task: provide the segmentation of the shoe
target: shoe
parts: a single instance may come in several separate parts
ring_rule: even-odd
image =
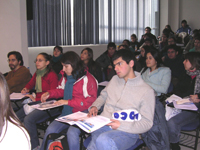
[[[179,147],[179,143],[170,143],[170,146],[172,150],[181,150],[180,145]]]

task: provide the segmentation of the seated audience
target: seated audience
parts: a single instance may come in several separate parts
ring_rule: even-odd
[[[196,104],[199,108],[197,109],[200,109],[199,105],[200,99],[200,87],[199,83],[200,75],[200,53],[195,52],[192,52],[185,54],[185,59],[183,63],[186,71],[187,71],[187,74],[183,74],[174,90],[173,89],[174,94],[175,94],[183,98],[187,96],[189,96],[192,102],[196,103]],[[194,123],[197,121],[199,121],[198,116],[199,118],[199,114],[193,111],[182,110],[182,112],[173,117],[167,122],[169,134],[169,137],[171,145],[172,150],[180,150],[179,142],[180,138],[180,132],[182,127],[188,124]]]
[[[149,34],[148,35],[150,39],[151,38],[154,42],[155,46],[157,44],[157,40],[156,36],[151,33],[151,28],[150,27],[146,27],[145,29],[145,33],[144,36],[143,34],[140,41],[140,45],[142,45],[143,44],[145,39],[144,40],[145,36],[145,34]]]
[[[112,77],[114,74],[115,76],[115,72],[112,65],[112,57],[116,51],[116,47],[115,43],[111,42],[109,44],[108,42],[107,49],[102,55],[100,55],[96,60],[96,62],[100,64],[101,68],[102,67],[105,74],[105,78],[108,82]]]
[[[145,36],[144,42],[140,47],[139,49],[141,50],[142,47],[146,45],[152,47],[152,48],[156,46],[155,45],[151,38],[148,38],[148,34],[147,36]],[[146,37],[147,37],[147,38],[146,39]]]
[[[168,39],[169,35],[164,33],[162,35],[161,41],[159,43],[159,50],[162,51],[162,49],[166,47],[168,44]]]
[[[93,59],[93,50],[90,48],[85,48],[81,51],[81,55],[80,57],[81,59],[87,67],[89,72],[90,73],[96,78],[98,82],[102,82],[103,75],[101,69],[100,65],[96,62]]]
[[[63,53],[63,48],[59,46],[55,46],[54,48],[53,55],[51,62],[52,68],[56,73],[57,74],[59,74],[62,69],[62,65],[60,61],[61,58]]]
[[[190,40],[187,44],[185,48],[185,53],[190,52],[188,51],[194,47],[194,43],[196,38],[200,37],[200,30],[196,29],[192,31],[194,32],[193,33],[192,36]]]
[[[183,63],[184,59],[183,59],[182,55],[180,55],[178,54],[178,50],[176,45],[171,45],[169,46],[168,47],[167,56],[165,57],[164,62],[163,62],[165,66],[170,68],[171,70],[172,75],[172,79],[171,79],[174,86],[175,86],[177,82],[179,77],[183,74],[185,73],[185,71]]]
[[[83,62],[80,58],[75,52],[71,51],[64,53],[61,59],[62,60],[60,60],[63,66],[62,77],[59,82],[59,87],[55,90],[50,90],[42,95],[41,101],[45,102],[47,98],[64,98],[56,102],[56,104],[62,104],[64,105],[61,116],[63,116],[79,111],[87,111],[87,110],[95,100],[97,97],[97,83],[95,79],[87,70]],[[55,120],[49,125],[47,129],[43,139],[43,144],[42,142],[41,150],[44,150],[45,143],[47,136],[51,133],[59,133],[64,130],[68,128],[70,125],[65,123],[59,122]],[[50,142],[49,140],[48,143]]]
[[[140,43],[138,41],[137,36],[134,34],[132,34],[131,37],[131,44],[130,44],[132,48],[131,51],[133,48],[133,52],[137,51],[138,49],[139,51]]]
[[[196,38],[194,42],[194,48],[189,50],[189,52],[195,52],[193,51],[200,52],[200,36]]]
[[[44,53],[40,53],[37,57],[35,62],[37,70],[36,72],[26,86],[22,89],[21,93],[24,94],[25,94],[31,91],[35,86],[36,93],[36,97],[32,94],[25,95],[27,96],[33,101],[40,101],[41,99],[41,95],[47,91],[49,90],[56,89],[56,88],[58,84],[58,79],[57,74],[53,71],[52,70],[50,64],[50,57],[48,54]],[[37,132],[36,122],[42,119],[43,118],[49,117],[48,113],[47,112],[39,110],[36,109],[29,113],[25,112],[24,108],[23,107],[18,111],[17,110],[16,114],[20,120],[20,121],[24,123],[24,125],[28,131],[30,135],[31,139],[31,143],[32,149],[33,149],[37,150],[39,147],[39,141],[38,137]],[[52,114],[54,113],[59,110],[56,109],[49,113]]]
[[[186,20],[182,20],[181,23],[181,27],[177,30],[176,34],[183,32],[187,33],[189,36],[191,33],[191,29],[187,23],[187,21]]]
[[[92,105],[89,109],[89,116],[96,116],[99,109],[104,105],[104,109],[101,115],[105,117],[110,118],[112,122],[101,128],[91,133],[92,138],[90,143],[87,148],[89,150],[98,150],[123,149],[127,149],[134,145],[138,138],[139,138],[139,134],[143,133],[147,131],[152,127],[155,107],[155,96],[153,90],[142,80],[141,75],[133,70],[134,63],[133,56],[131,51],[125,50],[118,50],[113,57],[113,62],[117,75],[114,76],[106,87],[101,93],[101,94]],[[132,110],[136,110],[141,114],[141,119],[136,121],[129,121],[120,119],[114,119],[112,116],[114,112],[126,110],[128,109]],[[79,149],[79,139],[73,131],[74,127],[70,126],[68,133],[68,141],[70,149]],[[138,91],[136,92],[130,92],[132,91]]]
[[[161,59],[160,55],[158,51],[154,49],[150,49],[146,54],[146,66],[141,72],[142,79],[149,85],[153,88],[157,96],[159,96],[163,93],[167,93],[169,85],[170,85],[171,77],[171,70],[167,67],[161,67]]]
[[[133,46],[132,48],[131,45],[129,44],[131,44],[129,40],[127,39],[123,40],[123,43],[121,44],[128,46],[129,49],[133,52],[134,52]]]
[[[10,90],[10,94],[14,92],[19,94],[24,87],[30,80],[31,79],[31,75],[29,69],[22,65],[24,64],[22,56],[19,52],[15,51],[10,51],[7,56],[8,58],[8,60],[9,66],[11,70],[7,75],[5,78],[8,84],[9,90]]]
[[[0,72],[0,110],[1,108],[0,115],[0,149],[2,150],[6,149],[7,150],[12,150],[16,149],[25,150],[31,150],[30,139],[28,132],[26,130],[15,114],[12,108],[9,96],[10,96],[9,89],[6,81],[3,75]]]

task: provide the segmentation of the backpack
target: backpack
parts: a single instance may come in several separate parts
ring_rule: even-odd
[[[45,150],[47,149],[48,150],[69,150],[69,148],[66,134],[60,133],[52,133],[48,135],[46,140],[45,143]],[[49,140],[51,141],[47,146],[47,144]]]

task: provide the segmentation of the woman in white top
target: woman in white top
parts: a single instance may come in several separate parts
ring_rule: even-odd
[[[9,95],[10,94],[9,91],[7,83],[3,75],[0,72],[0,148],[1,150],[5,149],[10,150],[14,149],[27,150],[31,150],[30,138],[28,133],[19,120],[16,116],[12,108]]]

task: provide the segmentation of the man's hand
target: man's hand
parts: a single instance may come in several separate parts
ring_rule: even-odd
[[[62,99],[53,103],[56,105],[68,105],[68,100],[64,100]]]
[[[106,125],[111,126],[112,129],[115,130],[118,128],[119,128],[120,124],[121,123],[117,120],[111,119],[112,122]]]
[[[46,93],[42,94],[41,99],[42,104],[43,102],[47,102],[46,101],[49,97],[49,92],[44,92]]]
[[[95,116],[97,116],[98,110],[96,106],[92,106],[92,107],[89,112],[88,115],[88,117]]]
[[[200,98],[199,100],[198,95],[190,95],[190,98],[193,103],[199,103],[200,102]]]

